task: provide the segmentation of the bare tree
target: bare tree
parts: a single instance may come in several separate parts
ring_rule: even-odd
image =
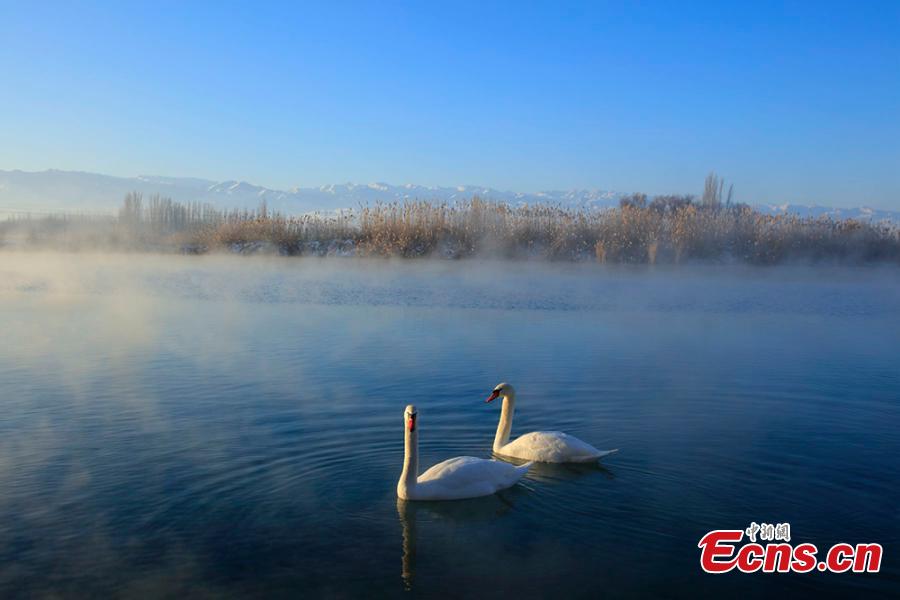
[[[720,177],[712,171],[707,177],[705,181],[704,190],[701,202],[701,206],[708,209],[717,210],[724,206],[731,206],[733,198],[733,184],[729,186],[727,196],[724,195],[725,179]]]

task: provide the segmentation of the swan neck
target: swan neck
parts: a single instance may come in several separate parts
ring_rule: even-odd
[[[508,443],[510,435],[515,405],[515,396],[514,392],[510,392],[503,396],[500,418],[493,446],[494,452],[499,452],[500,449]]]
[[[405,428],[405,441],[403,469],[398,484],[398,496],[404,499],[408,498],[410,493],[415,487],[417,482],[418,468],[418,430],[410,431]]]

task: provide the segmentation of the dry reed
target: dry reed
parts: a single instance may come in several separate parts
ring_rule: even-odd
[[[559,260],[594,260],[607,263],[680,263],[693,260],[740,261],[758,264],[774,264],[790,260],[869,262],[878,261],[900,262],[900,231],[896,224],[764,215],[748,207],[721,200],[724,184],[710,181],[700,204],[685,196],[660,196],[648,202],[645,195],[626,197],[618,208],[596,209],[538,205],[511,206],[475,198],[454,204],[419,201],[375,205],[348,212],[291,216],[270,212],[264,205],[255,211],[221,211],[207,205],[183,204],[155,196],[145,203],[139,194],[129,194],[117,218],[85,221],[55,218],[10,221],[0,225],[0,242],[18,231],[20,242],[33,245],[55,243],[69,248],[88,245],[121,248],[205,252],[223,248],[241,252],[265,250],[287,254],[346,254],[380,256],[464,258],[474,256]]]

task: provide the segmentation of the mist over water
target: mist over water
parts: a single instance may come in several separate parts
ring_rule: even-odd
[[[0,253],[0,404],[0,596],[174,595],[257,596],[463,595],[506,594],[583,597],[645,593],[681,598],[709,594],[763,597],[781,591],[840,595],[897,592],[900,576],[895,550],[900,539],[900,352],[900,277],[896,268],[605,267],[589,264],[119,255]],[[519,486],[490,498],[452,503],[399,504],[394,493],[403,455],[402,407],[414,401],[420,412],[421,467],[458,455],[489,456],[499,410],[482,399],[502,379],[520,391],[512,436],[534,430],[559,429],[620,453],[596,467],[538,465]],[[881,575],[703,575],[696,542],[711,529],[742,529],[752,522],[790,522],[795,543],[879,542],[886,548]]]

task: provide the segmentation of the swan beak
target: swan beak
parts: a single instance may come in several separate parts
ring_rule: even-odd
[[[499,391],[494,390],[492,393],[485,401],[487,403],[491,402],[497,398],[498,398],[500,394]]]
[[[417,415],[413,414],[412,415],[408,415],[408,429],[411,433],[415,431],[416,420],[416,416]]]

